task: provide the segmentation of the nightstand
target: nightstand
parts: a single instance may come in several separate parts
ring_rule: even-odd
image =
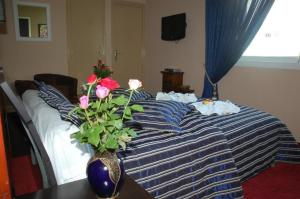
[[[87,179],[77,181],[57,186],[42,190],[38,191],[38,192],[18,197],[15,199],[97,199],[95,194],[90,187],[89,183],[88,183]],[[127,175],[125,175],[125,181],[120,193],[120,195],[115,199],[155,199],[139,185],[130,177]]]
[[[162,92],[170,92],[172,91],[182,93],[190,93],[194,92],[194,90],[190,90],[190,87],[186,85],[183,85],[183,76],[184,72],[170,71],[161,71],[162,75]]]
[[[183,76],[184,72],[177,72],[161,71],[163,77],[162,78],[162,91],[165,92],[169,92],[171,91],[178,92],[183,83]]]

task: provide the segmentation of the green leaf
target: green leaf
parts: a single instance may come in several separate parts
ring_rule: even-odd
[[[78,141],[81,140],[82,136],[83,135],[79,132],[77,132],[72,134],[71,133],[70,137],[78,140]]]
[[[119,106],[124,106],[128,101],[128,99],[123,96],[125,95],[122,95],[118,97],[111,100],[113,101],[110,101],[114,104],[118,105]]]
[[[119,118],[121,117],[117,114],[110,114],[110,118],[113,120],[121,119]]]
[[[98,107],[98,103],[96,102],[94,103],[92,103],[91,108],[96,109]]]
[[[130,137],[125,133],[123,134],[118,138],[121,140],[125,142],[130,142],[131,141],[131,137]]]
[[[102,103],[101,106],[100,111],[107,111],[109,105],[106,103]]]
[[[127,131],[128,135],[130,135],[132,137],[136,137],[137,135],[137,133],[132,129],[127,128],[128,130]]]
[[[106,128],[108,129],[107,130],[112,133],[114,131],[115,127],[114,126],[110,126]]]
[[[99,133],[100,128],[99,126],[95,126],[92,128],[90,128],[88,133],[87,134],[88,138],[88,142],[93,145],[97,147],[98,143],[99,145],[100,140]]]
[[[118,143],[122,148],[124,151],[126,148],[126,143],[124,141],[120,140],[118,140]]]
[[[117,120],[112,121],[115,123],[113,124],[117,129],[121,129],[123,127],[123,123],[121,119]]]
[[[131,109],[129,107],[125,107],[127,108],[124,110],[125,115],[130,116],[131,116]]]
[[[88,143],[90,143],[92,145],[97,146],[99,144],[100,140],[99,135],[95,133],[93,133],[89,135],[88,138]]]
[[[99,135],[103,133],[105,129],[106,128],[102,125],[99,125]]]
[[[130,120],[132,119],[132,116],[131,115],[129,116],[125,114],[124,117],[125,119]]]
[[[143,112],[144,110],[142,106],[137,104],[134,105],[133,106],[132,104],[131,109],[139,112]]]
[[[107,138],[106,145],[105,143],[106,148],[111,149],[118,149],[118,143],[116,139],[112,136],[111,135]]]

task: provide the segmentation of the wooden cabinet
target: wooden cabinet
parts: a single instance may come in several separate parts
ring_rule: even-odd
[[[189,86],[184,86],[183,83],[183,76],[184,72],[177,72],[165,71],[161,71],[162,75],[162,91],[165,92],[171,92],[171,91],[183,93],[189,93],[194,92],[194,90],[190,90]]]
[[[172,91],[177,92],[179,91],[183,83],[183,72],[173,72],[161,71],[162,75],[163,75],[162,82],[162,91],[164,92],[168,92]]]

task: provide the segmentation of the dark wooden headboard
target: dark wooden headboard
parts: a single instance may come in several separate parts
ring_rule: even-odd
[[[22,95],[25,91],[30,89],[31,90],[37,90],[37,86],[33,80],[16,80],[15,82],[15,86],[16,90],[21,97]]]
[[[70,101],[74,103],[78,101],[77,96],[77,86],[78,80],[75,78],[68,76],[57,74],[37,74],[35,75],[34,76],[34,80],[39,81],[45,82],[45,83],[53,86],[63,93]],[[19,95],[22,96],[22,95],[26,90],[31,89],[37,89],[37,87],[34,81],[30,80],[16,80],[15,83],[15,87]]]

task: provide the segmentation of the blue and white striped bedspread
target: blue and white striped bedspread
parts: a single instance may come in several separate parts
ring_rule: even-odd
[[[220,116],[215,115],[213,116],[200,116],[201,120],[206,122],[210,122],[212,126],[217,127],[223,132],[228,141],[229,146],[232,150],[232,154],[234,158],[242,182],[269,166],[277,161],[293,163],[300,163],[300,149],[297,143],[291,133],[283,123],[277,118],[268,113],[253,108],[242,106],[240,106],[241,110],[239,113],[230,115]]]
[[[128,152],[123,153],[124,164],[126,172],[150,193],[154,198],[217,198],[243,198],[241,183],[248,178],[256,174],[276,161],[300,162],[300,151],[293,137],[284,124],[271,115],[252,108],[242,107],[240,113],[223,116],[203,116],[196,111],[185,116],[180,125],[184,130],[181,134],[155,132],[150,130],[139,130],[137,138],[133,140],[128,148]]]

